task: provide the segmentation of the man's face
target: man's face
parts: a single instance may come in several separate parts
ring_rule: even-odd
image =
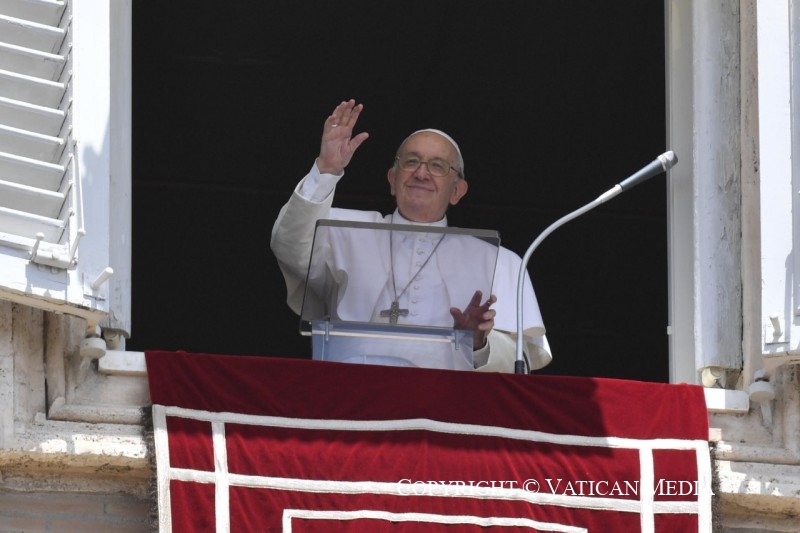
[[[436,176],[432,175],[427,164],[422,164],[414,171],[404,170],[396,163],[388,172],[391,194],[395,197],[400,213],[406,218],[415,222],[434,222],[443,218],[449,205],[456,205],[466,192],[468,187],[466,181],[459,178],[457,152],[449,141],[434,132],[424,132],[413,135],[405,142],[398,154],[401,159],[411,156],[427,163],[437,159],[446,161],[453,169],[444,176]]]

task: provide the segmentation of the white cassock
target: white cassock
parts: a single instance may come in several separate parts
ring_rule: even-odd
[[[521,261],[518,255],[503,247],[496,248],[477,239],[446,238],[436,247],[442,234],[422,232],[394,232],[389,243],[388,232],[380,231],[369,239],[337,239],[327,252],[332,258],[325,264],[334,266],[330,274],[341,289],[336,307],[339,319],[348,321],[379,322],[389,320],[380,313],[389,309],[396,293],[401,308],[409,313],[400,317],[398,323],[452,327],[451,307],[465,308],[475,290],[476,273],[482,279],[494,280],[493,287],[479,287],[486,301],[489,290],[497,296],[495,326],[489,336],[487,347],[474,351],[474,363],[477,370],[513,372],[516,358],[516,319],[517,283]],[[288,305],[299,315],[302,306],[316,222],[320,219],[419,225],[405,219],[397,212],[388,216],[373,212],[332,208],[333,190],[340,176],[320,174],[315,164],[310,173],[300,183],[280,213],[273,228],[271,246],[286,280]],[[523,294],[524,324],[524,348],[533,369],[541,368],[552,360],[538,304],[530,280],[526,274]],[[358,280],[358,291],[346,290],[350,279]],[[427,225],[446,226],[446,219]],[[491,253],[484,253],[481,248],[491,246]]]

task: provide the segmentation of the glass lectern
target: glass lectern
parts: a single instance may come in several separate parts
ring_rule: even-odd
[[[464,310],[479,290],[482,304],[491,293],[500,240],[497,231],[443,227],[327,220],[321,220],[317,223],[309,265],[300,324],[301,334],[312,337],[313,359],[344,362],[466,370],[472,368],[472,331],[456,329],[450,308]]]

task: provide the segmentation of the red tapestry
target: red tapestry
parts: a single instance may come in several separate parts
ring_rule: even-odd
[[[702,388],[690,385],[673,385],[609,379],[493,374],[269,358],[162,352],[146,353],[154,422],[161,532],[429,532],[711,532],[711,467],[708,443],[708,419]]]

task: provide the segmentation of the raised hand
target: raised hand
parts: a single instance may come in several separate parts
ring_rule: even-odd
[[[363,109],[363,104],[356,104],[354,99],[340,103],[325,121],[323,129],[320,151],[317,161],[317,165],[321,173],[341,174],[350,161],[355,151],[370,135],[366,132],[362,132],[357,135],[353,136],[353,130],[360,114]]]
[[[496,311],[489,308],[498,300],[493,293],[486,302],[481,305],[482,291],[476,291],[473,296],[470,302],[464,311],[457,308],[451,308],[450,311],[454,319],[454,325],[455,329],[470,330],[474,331],[473,344],[473,349],[479,349],[484,347],[489,333],[494,328],[494,319],[496,315]]]

